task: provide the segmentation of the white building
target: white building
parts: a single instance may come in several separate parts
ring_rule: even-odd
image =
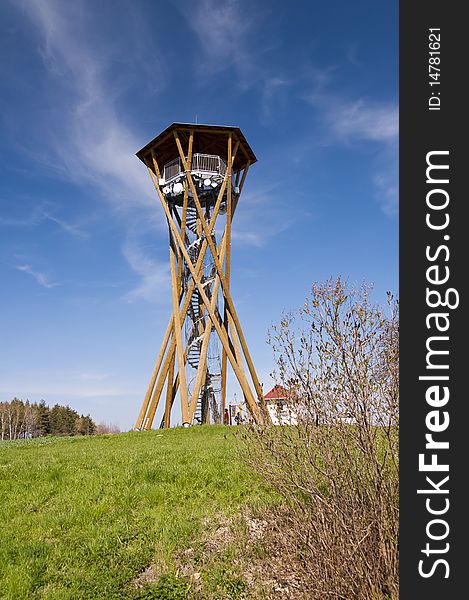
[[[275,385],[273,389],[268,392],[264,397],[269,415],[273,425],[296,425],[298,422],[297,414],[288,404],[285,389],[279,385]]]

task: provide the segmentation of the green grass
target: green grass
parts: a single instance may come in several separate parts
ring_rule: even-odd
[[[129,433],[107,436],[44,439],[0,444],[0,598],[6,600],[39,599],[60,600],[137,598],[190,598],[186,581],[177,574],[173,562],[174,554],[200,537],[203,519],[221,513],[231,515],[244,505],[261,507],[270,503],[272,498],[240,461],[235,448],[237,441],[225,426],[193,427],[192,428]],[[130,582],[155,561],[167,569],[152,588],[135,591]],[[238,588],[242,588],[244,583],[233,580]]]

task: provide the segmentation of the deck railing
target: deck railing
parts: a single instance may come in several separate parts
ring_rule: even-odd
[[[226,171],[226,163],[220,156],[196,153],[192,156],[191,172],[199,172],[203,173],[224,175]],[[180,158],[177,158],[165,164],[163,170],[163,177],[166,182],[181,174],[184,170]]]

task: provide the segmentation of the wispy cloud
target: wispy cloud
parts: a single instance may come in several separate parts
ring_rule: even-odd
[[[245,245],[257,247],[261,247],[265,245],[268,236],[258,231],[247,231],[233,230],[232,235],[232,239],[237,242],[244,246]]]
[[[45,398],[49,401],[56,396],[68,397],[74,400],[85,398],[99,398],[104,399],[110,397],[119,398],[123,396],[132,397],[135,390],[130,382],[119,379],[119,374],[113,373],[100,378],[86,377],[87,373],[81,373],[67,369],[62,369],[58,372],[44,369],[24,372],[9,373],[2,377],[0,394],[7,397],[17,394],[19,389],[23,395],[34,399]]]
[[[336,141],[343,143],[354,143],[360,141],[369,141],[389,143],[396,143],[398,136],[398,106],[393,103],[382,103],[372,102],[364,98],[348,99],[341,95],[319,90],[303,97],[316,111],[330,135],[334,137]]]
[[[22,265],[16,265],[15,268],[20,271],[27,273],[33,277],[34,277],[37,282],[42,286],[49,289],[55,287],[59,284],[50,280],[48,276],[41,272],[35,270],[32,266],[28,264]]]
[[[261,95],[261,110],[263,117],[270,118],[274,112],[274,108],[279,102],[284,104],[286,99],[284,93],[290,84],[290,82],[285,78],[275,75],[274,76],[266,78],[263,83],[263,87]]]
[[[87,371],[79,374],[78,379],[82,381],[93,382],[100,382],[109,379],[109,374],[99,372],[95,371]]]
[[[38,225],[43,222],[45,213],[44,212],[45,203],[41,203],[33,208],[29,213],[22,216],[17,217],[13,216],[6,217],[0,216],[0,226],[9,227],[33,227]]]
[[[118,86],[109,80],[109,71],[119,57],[112,54],[118,51],[116,45],[99,43],[100,37],[92,35],[91,15],[82,2],[65,3],[55,0],[29,0],[20,2],[41,40],[40,53],[51,77],[65,85],[62,97],[54,97],[55,113],[60,122],[55,130],[45,132],[45,142],[50,153],[50,161],[60,168],[64,175],[75,181],[88,181],[97,186],[114,206],[121,208],[131,205],[147,203],[151,191],[145,171],[134,154],[141,143],[126,125],[117,107],[119,92]],[[138,30],[133,35],[129,24],[129,39],[135,38],[135,44],[126,44],[125,51],[133,52],[132,48],[140,48]],[[159,65],[155,59],[153,66],[156,71]],[[134,61],[138,64],[147,61]]]
[[[202,52],[197,54],[197,59],[193,66],[198,73],[199,79],[206,80],[224,70],[233,69],[234,82],[242,89],[261,84],[265,77],[265,70],[260,68],[261,57],[267,54],[278,43],[271,37],[266,37],[259,43],[255,42],[262,38],[264,29],[261,25],[271,12],[269,7],[243,3],[238,0],[204,0],[194,3],[188,3],[181,0],[176,0],[181,16],[186,20],[188,27],[192,29],[200,45]]]
[[[341,140],[345,142],[356,140],[365,140],[390,143],[396,142],[398,135],[398,106],[389,104],[381,105],[360,99],[350,104],[338,104],[327,109],[325,115],[331,131]]]
[[[399,128],[398,107],[396,103],[383,103],[373,102],[363,98],[351,100],[340,94],[333,94],[327,90],[327,86],[321,85],[304,98],[315,110],[318,118],[323,125],[326,145],[339,144],[346,146],[353,146],[367,144],[375,144],[375,168],[371,179],[376,191],[376,197],[385,215],[391,217],[398,213],[397,155]]]
[[[252,18],[242,12],[242,8],[237,0],[203,0],[192,6],[191,10],[187,12],[187,5],[182,9],[187,19],[188,25],[193,29],[205,51],[205,63],[210,62],[213,69],[223,69],[235,63],[244,63],[246,59],[245,45],[247,34],[251,29],[253,22]]]
[[[16,396],[31,402],[40,402],[43,398],[51,408],[56,402],[62,405],[69,404],[80,414],[90,414],[95,422],[109,421],[109,414],[113,415],[111,420],[121,426],[125,431],[133,424],[138,406],[138,402],[144,393],[143,384],[130,378],[124,370],[109,373],[108,377],[97,379],[84,377],[79,373],[70,369],[66,365],[56,370],[51,370],[46,367],[39,370],[34,368],[18,371],[6,370],[0,374],[0,400],[9,401]]]
[[[49,211],[57,209],[49,203],[45,202],[33,208],[30,213],[20,217],[0,217],[0,227],[36,227],[47,221],[53,222],[63,231],[75,237],[82,239],[89,237],[89,234],[82,227],[63,218],[54,215]]]
[[[285,196],[282,190],[282,182],[275,181],[260,188],[254,186],[242,194],[235,218],[235,225],[232,231],[232,237],[234,241],[244,246],[262,247],[269,243],[275,236],[290,228],[303,215],[297,214],[292,217],[292,212],[285,200]]]
[[[49,120],[49,128],[41,132],[42,146],[36,157],[39,162],[45,161],[65,178],[79,185],[92,184],[101,194],[115,212],[125,215],[126,227],[130,230],[140,223],[140,229],[150,226],[157,229],[164,226],[164,219],[153,218],[154,206],[154,193],[146,170],[134,154],[143,143],[127,124],[120,97],[139,79],[152,82],[148,94],[155,97],[164,84],[163,71],[153,45],[155,37],[149,33],[142,11],[125,2],[116,4],[125,8],[125,44],[114,43],[109,33],[101,35],[87,4],[79,0],[69,3],[58,0],[19,0],[17,5],[22,8],[24,16],[29,19],[39,40],[39,52],[47,73],[57,92],[51,100],[54,110],[54,121]],[[158,296],[157,289],[164,277],[162,269],[135,248],[126,247],[124,254],[130,267],[142,278],[141,285],[129,295],[129,299],[144,298],[155,300]],[[23,223],[33,225],[49,220],[65,232],[83,240],[89,235],[80,225],[45,207]],[[51,285],[46,276],[39,273],[36,278],[44,286]],[[130,64],[133,68],[117,70],[117,66]],[[34,273],[27,264],[24,272]]]
[[[392,217],[397,215],[399,211],[399,206],[398,183],[393,170],[392,174],[384,172],[374,175],[373,182],[376,188],[376,192],[377,199],[384,213],[388,216]]]
[[[372,177],[376,198],[384,214],[389,217],[397,216],[399,199],[398,192],[397,163],[399,124],[397,105],[388,103],[383,104],[373,103],[362,99],[350,103],[338,102],[332,102],[325,111],[325,116],[330,132],[339,143],[352,144],[363,142],[374,143],[378,145],[378,152],[374,160],[375,164],[375,171]]]
[[[70,223],[65,220],[46,213],[44,213],[45,219],[49,220],[57,224],[62,230],[71,235],[78,238],[83,239],[89,237],[89,234],[78,226],[78,225]]]
[[[123,248],[123,254],[130,267],[140,276],[141,280],[137,287],[135,288],[125,296],[128,301],[138,300],[139,299],[154,303],[166,303],[169,296],[170,285],[169,268],[168,263],[158,262],[154,257],[149,255],[136,241],[128,241]]]

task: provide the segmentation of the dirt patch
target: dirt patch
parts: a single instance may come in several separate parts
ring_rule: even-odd
[[[290,534],[286,526],[282,514],[267,514],[260,518],[247,517],[246,521],[250,543],[260,543],[264,553],[261,557],[252,556],[251,560],[245,564],[245,575],[247,580],[254,589],[258,589],[266,600],[272,600],[280,598],[292,600],[311,600],[313,597],[305,579],[302,575],[303,571],[301,563],[296,554],[289,538]]]
[[[164,566],[160,564],[155,562],[150,565],[135,578],[131,583],[131,587],[135,589],[140,589],[150,584],[155,583],[164,572]]]
[[[195,593],[202,593],[204,574],[220,570],[232,577],[237,572],[245,583],[246,589],[235,595],[220,595],[220,590],[212,595],[208,592],[202,598],[228,598],[233,597],[271,600],[282,598],[289,600],[309,600],[313,597],[305,579],[302,575],[301,563],[292,550],[293,545],[288,542],[288,530],[280,513],[255,514],[246,512],[229,517],[221,514],[205,523],[205,533],[195,546],[186,549],[174,558],[179,572],[190,579]]]
[[[223,514],[220,514],[215,517],[204,519],[203,526],[206,533],[203,536],[201,542],[206,552],[210,554],[222,551],[235,542],[235,537],[233,527],[234,517],[230,518]]]
[[[255,600],[276,600],[280,598],[287,600],[312,600],[317,597],[311,589],[302,564],[296,553],[295,541],[291,539],[291,530],[282,511],[259,513],[244,511],[229,517],[223,514],[218,514],[209,518],[202,522],[202,536],[190,546],[177,552],[173,557],[173,567],[177,576],[183,578],[190,583],[190,598],[200,600],[250,599]],[[136,577],[132,582],[132,589],[140,589],[155,583],[169,570],[168,565],[161,562],[152,564]]]

